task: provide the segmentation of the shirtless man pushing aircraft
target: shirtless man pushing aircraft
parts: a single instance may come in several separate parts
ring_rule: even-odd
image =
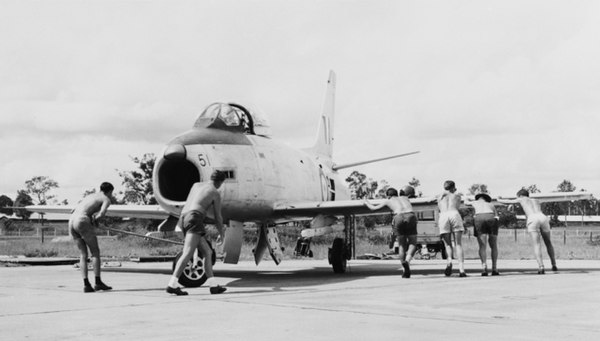
[[[84,283],[84,293],[93,292],[97,290],[109,290],[113,289],[102,282],[100,276],[101,269],[100,268],[101,263],[100,254],[95,228],[98,219],[103,218],[111,202],[111,198],[114,188],[112,184],[105,182],[100,185],[100,192],[87,196],[81,201],[73,211],[68,224],[69,228],[69,233],[77,244],[77,246],[80,251],[80,268]],[[88,247],[92,255],[92,261],[95,277],[95,285],[93,288],[88,279],[88,269],[87,265],[88,251]]]
[[[444,192],[437,197],[438,205],[440,212],[438,223],[440,231],[440,235],[444,243],[447,255],[447,265],[444,274],[449,277],[452,272],[452,257],[453,253],[452,240],[452,235],[454,235],[456,246],[457,255],[459,263],[459,277],[467,277],[464,268],[464,255],[462,245],[462,235],[464,228],[462,218],[459,212],[459,208],[461,204],[461,193],[456,193],[455,183],[449,180],[444,183]]]
[[[529,198],[529,193],[526,189],[522,189],[517,192],[517,199],[498,199],[498,202],[506,204],[520,204],[524,211],[527,217],[527,230],[530,235],[533,244],[534,252],[539,267],[538,270],[538,274],[545,274],[541,251],[541,240],[542,238],[546,246],[547,251],[550,258],[553,271],[558,271],[555,258],[554,249],[551,240],[549,220],[542,212],[540,202],[536,199]]]
[[[395,188],[389,188],[386,192],[387,200],[377,206],[370,203],[365,199],[364,204],[372,210],[376,210],[386,206],[390,208],[394,215],[392,226],[399,244],[399,256],[404,269],[403,278],[410,278],[411,273],[409,264],[416,250],[417,232],[417,219],[410,202],[408,198],[414,197],[414,188],[410,186],[405,186],[400,192],[400,196]]]
[[[220,239],[223,239],[224,235],[223,221],[221,213],[221,197],[218,190],[225,180],[225,173],[215,170],[211,176],[211,182],[199,183],[195,183],[192,187],[188,196],[180,217],[180,226],[184,232],[185,238],[182,255],[177,262],[172,276],[166,289],[167,292],[178,296],[189,294],[177,286],[179,278],[183,272],[187,263],[193,256],[198,247],[204,257],[204,267],[207,278],[206,282],[210,287],[210,294],[219,294],[225,292],[226,288],[219,285],[215,285],[212,267],[212,250],[206,239],[206,229],[204,225],[204,220],[209,209],[213,210],[217,228],[219,232]]]

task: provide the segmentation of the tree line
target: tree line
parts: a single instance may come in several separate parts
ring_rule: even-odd
[[[35,176],[30,179],[25,181],[23,189],[18,190],[14,202],[8,195],[4,194],[0,195],[0,213],[8,215],[14,214],[18,217],[24,220],[28,220],[32,213],[22,208],[31,205],[69,205],[68,199],[60,200],[52,192],[59,187],[59,183],[47,176]],[[132,162],[137,166],[132,170],[116,170],[121,178],[123,187],[123,191],[116,193],[113,199],[115,204],[144,204],[151,205],[157,203],[154,197],[152,186],[152,172],[155,160],[155,155],[151,153],[147,153],[140,157],[131,157]],[[82,197],[98,192],[96,188],[91,188],[82,192]]]

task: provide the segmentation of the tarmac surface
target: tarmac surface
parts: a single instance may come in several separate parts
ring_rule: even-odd
[[[599,340],[600,333],[600,261],[558,260],[559,272],[547,271],[546,275],[537,275],[535,260],[500,261],[501,276],[481,277],[479,261],[469,260],[466,265],[469,278],[459,278],[456,271],[449,279],[443,276],[444,260],[413,261],[413,278],[402,279],[398,260],[351,260],[346,274],[334,274],[326,260],[287,260],[278,266],[266,261],[257,266],[247,261],[237,265],[215,264],[219,283],[227,285],[228,291],[221,295],[210,295],[207,287],[188,288],[189,296],[171,296],[164,291],[171,273],[171,263],[109,263],[103,268],[102,279],[115,289],[109,292],[84,293],[79,271],[71,265],[45,266],[0,266],[0,340],[276,340],[396,340],[408,338],[458,340],[530,340],[553,339]]]

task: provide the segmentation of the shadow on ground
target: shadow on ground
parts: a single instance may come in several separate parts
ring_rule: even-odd
[[[349,264],[346,273],[338,274],[333,272],[330,266],[321,266],[302,269],[273,269],[265,270],[258,267],[254,269],[239,269],[232,268],[220,270],[218,264],[214,272],[217,277],[235,278],[227,284],[228,287],[243,288],[272,287],[274,291],[289,288],[308,287],[320,285],[351,282],[369,277],[394,276],[401,280],[402,273],[399,264],[386,262],[385,264],[370,263],[366,264]],[[412,278],[419,280],[438,280],[444,278],[444,264],[440,264],[439,268],[428,265],[424,268],[419,268],[419,265],[412,265]],[[520,276],[538,276],[537,269],[527,266],[519,267],[499,268],[501,276],[489,278],[498,278]],[[102,270],[108,272],[155,274],[171,275],[170,269],[135,268],[121,267],[119,268],[109,268]],[[556,272],[546,269],[546,276],[587,273],[600,271],[600,268],[571,268],[565,267]],[[469,277],[477,278],[481,277],[479,270],[467,269]],[[456,263],[452,277],[459,278]]]

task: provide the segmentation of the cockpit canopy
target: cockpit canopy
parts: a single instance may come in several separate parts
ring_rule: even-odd
[[[270,136],[269,127],[264,117],[260,112],[255,110],[251,112],[246,108],[240,105],[233,103],[213,103],[206,108],[199,116],[194,125],[194,128],[215,128],[239,132],[246,134],[253,135]]]

